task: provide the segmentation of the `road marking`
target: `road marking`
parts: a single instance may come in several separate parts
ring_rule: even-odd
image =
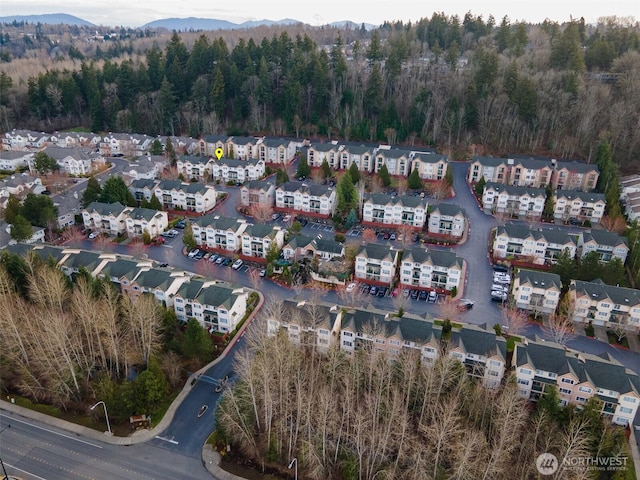
[[[29,475],[37,479],[42,480],[47,480],[44,478],[39,476],[25,470],[19,468],[15,466],[8,463],[4,462],[4,465]]]
[[[38,429],[70,439],[101,449],[104,447],[70,436],[32,424],[18,419],[14,417],[10,417],[5,415],[0,414],[2,416],[6,418],[11,419],[12,422],[15,421],[25,424]]]
[[[159,436],[155,436],[156,439],[159,439],[176,445],[180,443],[179,442],[172,439],[171,439],[164,437]]]

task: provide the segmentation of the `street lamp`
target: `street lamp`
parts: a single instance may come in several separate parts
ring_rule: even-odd
[[[298,478],[298,471],[297,458],[294,457],[288,466],[288,469],[290,469],[295,466],[295,472],[294,476],[295,480],[299,479]]]
[[[8,473],[7,475],[6,469],[3,462],[1,458],[0,459],[0,464],[2,467],[2,468],[4,475],[3,480],[9,480]],[[4,432],[6,429],[10,428],[10,424],[6,424],[8,425],[1,430],[0,429],[0,433]]]
[[[108,417],[106,405],[104,401],[100,401],[98,402],[89,409],[93,411],[98,405],[102,404],[104,408],[105,415],[108,431],[109,435],[112,435],[111,428],[110,430],[110,425]]]

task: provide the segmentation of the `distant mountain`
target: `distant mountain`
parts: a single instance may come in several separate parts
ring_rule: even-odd
[[[209,31],[214,30],[237,29],[251,28],[266,25],[266,26],[277,25],[285,25],[299,23],[297,20],[289,19],[285,19],[277,21],[268,20],[248,21],[238,24],[224,20],[212,19],[190,17],[188,18],[173,18],[157,20],[144,25],[140,28],[164,28],[168,30],[184,31],[195,30]]]
[[[0,23],[25,22],[32,24],[38,24],[36,23],[56,25],[61,24],[83,26],[95,26],[94,24],[72,15],[61,13],[54,14],[28,15],[8,16],[0,17]]]
[[[358,29],[361,27],[362,23],[359,24],[349,20],[343,21],[338,21],[328,24],[333,27],[340,28],[344,28],[348,27],[352,29]],[[366,30],[372,30],[378,27],[377,26],[369,23],[364,23]]]

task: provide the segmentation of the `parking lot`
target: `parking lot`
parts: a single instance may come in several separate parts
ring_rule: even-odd
[[[328,225],[317,223],[310,223],[306,226],[311,230],[315,230],[327,232],[331,232],[331,233],[335,232],[334,228],[330,225]]]

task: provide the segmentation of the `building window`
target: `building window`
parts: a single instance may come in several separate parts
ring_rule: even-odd
[[[633,410],[631,408],[623,407],[619,407],[620,413],[629,414],[631,414]]]
[[[522,368],[520,369],[520,373],[521,373],[525,375],[531,375],[532,373],[532,371],[527,369]]]
[[[518,384],[525,385],[529,385],[529,380],[523,379],[518,379]]]
[[[559,392],[562,394],[569,395],[573,392],[572,391],[564,388],[559,388]]]
[[[624,402],[631,403],[635,404],[637,400],[635,397],[625,396],[624,395],[622,399]]]
[[[572,385],[574,384],[574,381],[571,379],[567,378],[563,378],[561,379],[562,383],[566,383]]]

